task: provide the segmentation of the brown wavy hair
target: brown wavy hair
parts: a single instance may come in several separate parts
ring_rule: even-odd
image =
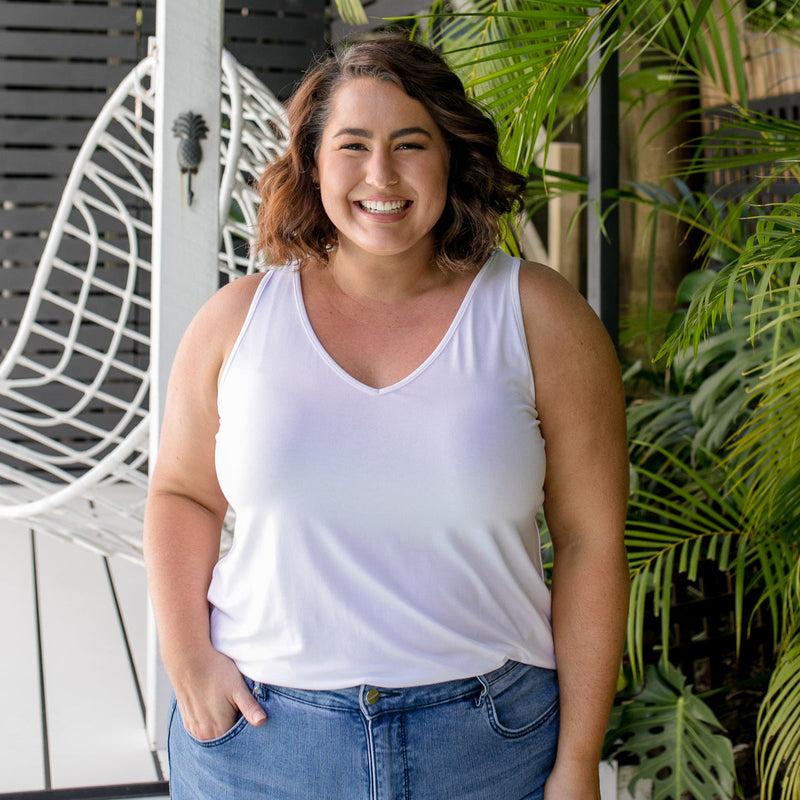
[[[465,271],[479,267],[497,244],[503,215],[519,206],[525,178],[501,164],[498,149],[498,132],[492,120],[467,98],[462,83],[438,53],[399,34],[387,34],[342,45],[308,72],[287,106],[291,135],[287,153],[269,165],[258,183],[262,201],[259,209],[256,247],[272,265],[315,258],[327,263],[329,251],[337,245],[337,232],[325,213],[313,176],[318,151],[334,93],[345,80],[370,77],[394,83],[423,105],[440,129],[450,151],[448,201],[435,227],[435,262],[442,270]]]

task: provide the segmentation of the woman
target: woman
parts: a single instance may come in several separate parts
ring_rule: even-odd
[[[602,326],[586,304],[554,271],[495,251],[501,217],[517,204],[524,180],[499,164],[496,128],[465,96],[462,86],[440,57],[421,45],[391,35],[351,45],[310,71],[290,104],[291,148],[264,174],[258,245],[272,263],[291,265],[237,281],[220,291],[196,316],[176,357],[146,519],[145,554],[163,654],[177,696],[170,723],[171,784],[174,798],[387,798],[497,800],[597,798],[599,754],[616,684],[627,608],[627,566],[622,537],[627,495],[627,456],[623,397],[617,359]],[[544,582],[535,517],[543,501],[554,550],[552,598]],[[229,502],[238,515],[232,550],[217,564],[221,524]]]

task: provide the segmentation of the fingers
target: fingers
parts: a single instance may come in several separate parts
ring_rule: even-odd
[[[237,692],[233,698],[233,702],[250,725],[258,727],[266,721],[267,716],[263,709],[250,692],[246,683],[242,682],[242,688]]]
[[[199,656],[195,655],[188,668],[181,675],[182,680],[173,682],[185,729],[195,738],[206,741],[218,738],[234,726],[240,713],[251,726],[262,726],[267,716],[233,661],[209,646],[208,651]]]
[[[231,705],[228,701],[223,699],[220,705],[198,705],[193,708],[181,709],[181,715],[185,729],[194,738],[201,741],[209,741],[218,738],[233,727],[238,716],[237,709]]]
[[[262,726],[268,717],[241,676],[237,673],[236,681],[226,689],[218,686],[215,691],[192,692],[177,699],[185,729],[195,738],[202,741],[209,741],[220,737],[233,727],[241,714],[251,726]]]

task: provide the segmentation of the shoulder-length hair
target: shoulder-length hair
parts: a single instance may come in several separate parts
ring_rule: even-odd
[[[435,227],[435,262],[442,270],[463,271],[480,267],[498,243],[502,217],[520,204],[525,178],[501,164],[498,149],[498,132],[492,120],[467,98],[462,83],[438,53],[397,33],[345,44],[308,72],[287,107],[291,133],[287,153],[268,166],[258,185],[262,200],[259,210],[256,248],[274,265],[314,258],[327,263],[329,251],[337,245],[337,232],[325,213],[314,179],[315,162],[335,90],[346,80],[369,77],[394,83],[423,105],[439,128],[450,150],[448,201]]]

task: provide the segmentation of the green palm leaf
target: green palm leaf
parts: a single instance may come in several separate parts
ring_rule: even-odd
[[[525,174],[531,171],[537,136],[531,134],[542,128],[551,136],[558,127],[559,106],[564,95],[571,94],[578,98],[576,109],[584,102],[611,52],[626,42],[635,42],[637,36],[663,23],[665,10],[649,0],[630,2],[551,3],[546,0],[473,0],[459,5],[459,12],[446,12],[440,3],[427,18],[429,41],[446,53],[477,101],[493,114],[501,130],[502,149],[507,163]],[[584,79],[584,72],[589,54],[596,51],[601,43],[606,54],[595,70]],[[635,34],[628,28],[617,24],[619,16],[625,6],[632,6],[631,19],[635,21]]]
[[[794,798],[800,796],[800,628],[795,627],[793,634],[785,643],[770,681],[768,692],[760,709],[757,726],[758,733],[757,762],[762,783],[762,797],[775,797]]]
[[[669,451],[639,442],[633,442],[638,449],[635,488],[630,499],[626,538],[632,582],[628,630],[628,649],[634,674],[641,677],[644,667],[644,626],[648,611],[661,620],[661,646],[667,659],[670,645],[669,629],[672,588],[676,574],[683,573],[695,581],[699,562],[715,560],[721,570],[727,570],[736,562],[743,571],[747,558],[731,557],[742,545],[744,532],[741,526],[742,492],[725,495],[709,479],[709,471],[693,467]],[[658,455],[661,465],[658,472],[640,465],[647,460],[646,453]],[[743,584],[737,600],[737,612],[741,618],[745,588]],[[719,469],[722,459],[706,453],[707,462]]]
[[[351,25],[363,25],[369,23],[364,9],[361,0],[335,0],[337,10],[342,20]]]
[[[790,498],[796,499],[800,482],[800,461],[787,443],[800,441],[800,358],[798,354],[800,326],[800,203],[796,200],[778,206],[758,219],[755,232],[739,256],[693,297],[683,326],[666,345],[665,350],[674,354],[685,348],[701,349],[703,339],[722,317],[734,324],[734,298],[743,294],[749,306],[749,336],[754,355],[750,388],[755,408],[742,430],[732,442],[729,458],[738,480],[751,488],[744,512],[760,527],[777,514]]]

